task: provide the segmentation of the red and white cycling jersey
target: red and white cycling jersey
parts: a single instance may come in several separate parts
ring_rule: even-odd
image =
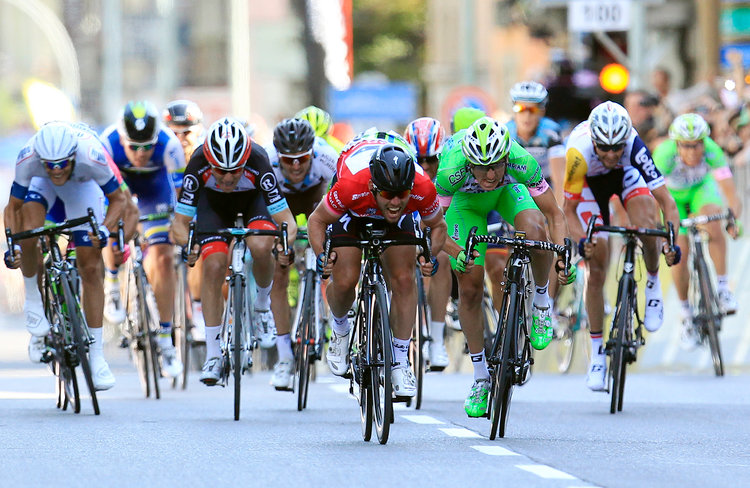
[[[371,178],[369,167],[369,162],[373,153],[382,145],[389,141],[377,139],[363,139],[345,149],[339,158],[337,165],[337,180],[323,200],[330,211],[336,214],[343,214],[347,212],[356,217],[383,218],[368,184]],[[436,189],[431,181],[420,166],[415,162],[416,171],[414,184],[404,213],[418,211],[421,217],[428,220],[437,215],[440,210]]]

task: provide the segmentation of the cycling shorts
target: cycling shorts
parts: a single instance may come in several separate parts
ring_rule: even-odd
[[[610,225],[609,199],[614,195],[618,196],[626,209],[631,198],[643,195],[653,197],[641,173],[634,167],[615,169],[605,174],[586,177],[586,185],[590,190],[593,197],[593,204],[588,205],[586,211],[600,215],[603,225]],[[583,229],[587,228],[588,219],[582,219]]]
[[[709,205],[724,206],[724,202],[718,185],[715,179],[711,175],[707,175],[705,179],[699,184],[687,189],[671,189],[669,190],[675,200],[679,214],[680,219],[685,219],[692,213],[699,213],[704,206]],[[688,229],[680,228],[679,233],[683,235],[687,235]]]
[[[284,196],[293,215],[303,214],[308,217],[321,201],[327,190],[329,182],[325,181],[303,192],[293,193],[288,193],[284,192]],[[283,193],[283,184],[280,184]]]
[[[329,228],[331,237],[341,241],[345,241],[351,239],[352,241],[361,239],[365,237],[364,230],[367,223],[372,223],[375,229],[382,229],[386,230],[385,238],[411,238],[415,237],[415,221],[413,213],[404,214],[398,222],[394,224],[389,224],[383,219],[374,219],[359,217],[355,217],[348,213],[344,213],[336,223],[330,225]]]
[[[174,184],[166,169],[162,168],[161,170],[151,173],[137,174],[124,172],[123,175],[133,195],[137,197],[140,214],[145,215],[164,212],[176,206],[176,201]],[[165,244],[170,244],[168,235],[169,219],[163,219],[143,223],[143,235],[148,245]]]

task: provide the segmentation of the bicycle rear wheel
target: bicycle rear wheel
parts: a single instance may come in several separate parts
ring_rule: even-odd
[[[126,307],[126,313],[125,330],[123,331],[126,336],[130,350],[131,358],[135,364],[140,384],[145,398],[150,397],[150,388],[148,359],[149,355],[149,346],[147,330],[142,306],[142,302],[139,298],[139,293],[132,264],[129,262],[126,274],[127,278],[126,289],[126,298],[124,302]]]
[[[613,414],[622,409],[625,379],[626,375],[625,348],[628,347],[626,338],[628,330],[629,322],[632,318],[630,290],[632,286],[631,280],[624,276],[620,281],[617,305],[617,308],[613,322],[613,328],[610,332],[610,341],[612,341],[612,335],[614,334],[613,348],[611,352],[610,363],[610,376],[612,384],[610,392],[611,396],[610,413]]]
[[[100,412],[88,356],[89,346],[87,328],[80,306],[73,292],[74,284],[70,282],[70,278],[67,274],[62,274],[60,280],[71,326],[75,355],[83,373],[88,388],[91,396],[92,404],[95,415],[99,415]],[[78,409],[76,413],[80,412],[80,399],[78,402]]]
[[[697,271],[698,277],[698,281],[701,291],[699,299],[699,314],[703,319],[699,333],[707,338],[713,364],[715,375],[720,377],[724,375],[724,367],[722,354],[718,334],[721,324],[722,314],[718,306],[718,298],[713,283],[712,278],[705,260],[700,260]]]
[[[501,334],[500,357],[498,362],[493,369],[493,374],[491,384],[490,416],[491,424],[489,440],[494,440],[497,433],[502,438],[505,434],[514,380],[514,368],[513,364],[518,349],[517,345],[518,335],[518,315],[521,308],[518,299],[519,288],[516,283],[511,282],[505,294],[503,308],[505,319],[498,327]]]
[[[176,354],[180,359],[183,365],[183,369],[182,374],[178,377],[173,379],[172,384],[173,388],[181,387],[184,390],[187,386],[187,379],[189,368],[190,350],[190,346],[187,335],[188,326],[186,305],[190,300],[186,297],[185,274],[185,268],[181,263],[177,268],[176,277],[175,300],[173,326],[172,330],[174,346],[176,350]]]
[[[420,275],[417,275],[417,319],[412,334],[412,339],[410,343],[410,363],[416,379],[416,384],[417,392],[415,398],[415,409],[419,410],[421,408],[424,378],[426,369],[425,347],[427,347],[427,332],[429,328],[429,311],[424,289],[424,284]]]
[[[147,281],[145,273],[142,268],[139,272],[140,277],[136,282],[140,281],[138,288],[139,307],[142,311],[142,320],[141,325],[143,334],[145,339],[145,348],[152,380],[153,382],[153,391],[156,399],[160,399],[160,389],[159,380],[161,376],[159,361],[159,352],[158,337],[160,327],[158,317],[159,317],[154,294]]]
[[[239,280],[239,276],[234,275],[230,284],[230,288],[232,296],[232,315],[233,319],[232,330],[232,341],[233,345],[232,360],[234,383],[234,420],[238,421],[240,417],[241,397],[241,384],[243,368],[243,334],[243,310],[244,303],[243,288]]]
[[[380,444],[386,444],[388,439],[391,421],[393,414],[391,374],[392,368],[392,342],[388,311],[387,293],[382,283],[373,283],[373,287],[369,313],[370,321],[368,329],[368,363],[370,371],[371,388],[376,432]]]
[[[307,270],[303,278],[302,306],[299,314],[295,340],[296,347],[295,370],[295,379],[297,394],[297,408],[300,412],[306,407],[312,359],[312,349],[314,342],[312,322],[316,313],[314,300],[315,290],[315,275],[313,270]]]

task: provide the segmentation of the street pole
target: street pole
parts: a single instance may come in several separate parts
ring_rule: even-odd
[[[720,0],[695,0],[696,15],[698,28],[697,43],[697,71],[694,77],[695,80],[703,80],[713,83],[714,79],[718,76],[719,58],[719,22]]]
[[[230,0],[230,76],[232,105],[230,111],[236,116],[249,119],[251,112],[250,87],[250,74],[251,70],[250,53],[250,29],[248,0]]]
[[[114,119],[117,115],[123,102],[122,97],[123,90],[122,79],[122,29],[120,0],[107,0],[102,3],[102,37],[103,48],[101,102],[100,120],[107,121]]]

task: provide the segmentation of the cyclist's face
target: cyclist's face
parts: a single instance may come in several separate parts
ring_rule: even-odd
[[[185,154],[186,162],[187,162],[197,146],[198,139],[203,130],[203,126],[199,124],[192,126],[183,126],[172,124],[167,124],[169,128],[173,131],[179,140],[183,148]]]
[[[216,168],[212,167],[211,171],[216,181],[218,189],[223,192],[232,192],[237,186],[242,176],[242,168],[234,171],[223,171]]]
[[[595,143],[594,146],[597,157],[607,169],[614,169],[620,161],[624,152],[624,144],[620,145],[601,147]]]
[[[517,125],[519,133],[523,134],[532,135],[537,129],[539,123],[544,113],[544,109],[535,103],[523,102],[514,104],[513,109],[514,113],[513,117]]]
[[[437,171],[439,164],[439,159],[437,155],[433,156],[427,157],[418,157],[418,162],[427,174],[430,179],[433,180],[435,179]]]
[[[65,184],[69,179],[72,173],[73,169],[73,164],[68,164],[65,168],[59,169],[51,169],[45,165],[45,169],[52,183],[57,186],[61,186]]]
[[[279,154],[279,161],[282,174],[288,179],[290,183],[294,184],[302,182],[310,170],[312,158],[312,150],[303,153],[291,155],[283,154]]]
[[[698,141],[678,141],[677,146],[678,154],[684,163],[688,166],[697,166],[702,162],[705,152],[705,148],[703,140]]]
[[[408,203],[411,192],[408,190],[397,194],[391,192],[379,191],[373,184],[371,180],[369,184],[371,192],[374,194],[376,204],[387,222],[393,224],[398,222],[402,215]]]
[[[506,166],[504,162],[499,162],[488,165],[471,165],[470,168],[473,175],[482,190],[489,191],[496,189],[502,182],[504,178]]]
[[[140,144],[121,137],[120,139],[122,147],[123,147],[127,158],[135,167],[144,167],[149,163],[154,152],[155,147],[154,144]]]

